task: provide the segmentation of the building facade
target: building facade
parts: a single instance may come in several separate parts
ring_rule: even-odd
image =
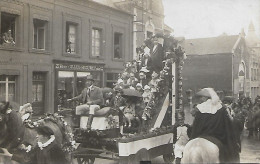
[[[157,33],[165,34],[169,34],[173,33],[173,29],[165,24],[164,21],[164,7],[162,1],[163,0],[108,0],[92,0],[106,5],[107,5],[111,7],[119,9],[123,11],[125,11],[133,15],[134,16],[133,21],[133,51],[135,52],[136,48],[141,45],[142,45],[144,40],[149,37]],[[132,56],[136,57],[135,55]]]
[[[246,43],[249,51],[251,55],[250,62],[250,84],[251,92],[250,94],[253,101],[257,95],[260,95],[260,88],[259,90],[260,84],[260,40],[256,34],[255,28],[252,22],[251,22],[248,29],[248,32],[246,36]]]
[[[20,0],[2,0],[0,3],[0,29],[1,33],[0,52],[0,99],[9,101],[20,105],[29,102],[33,104],[34,115],[40,115],[46,112],[54,112],[58,106],[65,105],[65,99],[78,95],[83,90],[86,75],[92,74],[96,80],[96,84],[101,87],[108,86],[112,86],[116,79],[117,74],[123,70],[125,61],[132,60],[133,47],[132,42],[132,24],[133,17],[132,15],[117,9],[91,1],[77,0],[36,0],[32,1]]]
[[[183,83],[184,91],[191,89],[195,93],[200,89],[206,87],[211,87],[218,91],[222,99],[224,95],[229,95],[238,98],[240,93],[246,96],[250,96],[250,56],[247,50],[245,39],[242,33],[240,35],[236,35],[232,36],[223,35],[218,37],[207,38],[193,39],[188,39],[184,41],[184,47],[187,55],[187,59],[185,61],[183,71]]]

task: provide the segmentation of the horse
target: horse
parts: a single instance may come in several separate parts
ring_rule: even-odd
[[[182,163],[219,163],[219,150],[218,146],[211,142],[206,139],[202,138],[195,138],[187,143],[184,149]]]
[[[34,127],[34,128],[26,126],[22,120],[21,115],[17,112],[9,108],[9,103],[4,101],[0,102],[0,147],[5,148],[13,155],[11,159],[20,163],[45,164],[56,164],[61,163],[66,164],[71,162],[68,155],[68,151],[63,150],[68,148],[70,142],[68,136],[68,129],[60,117],[54,115],[50,115],[38,121],[38,127]]]
[[[182,163],[219,163],[221,162],[219,157],[220,155],[220,151],[218,145],[222,147],[223,146],[220,141],[213,137],[205,136],[207,137],[200,137],[190,140],[186,145],[183,152],[183,156]],[[233,129],[234,127],[235,138],[237,146],[239,146],[241,152],[241,145],[240,136],[242,133],[243,128],[241,128],[241,122],[237,120],[233,120],[232,123]]]

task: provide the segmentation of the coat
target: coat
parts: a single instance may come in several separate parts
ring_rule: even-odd
[[[213,137],[222,143],[222,145],[218,145],[220,150],[220,162],[235,162],[238,160],[239,156],[239,150],[238,143],[234,128],[232,123],[228,115],[228,113],[225,107],[220,108],[215,114],[206,113],[202,113],[198,110],[195,115],[195,119],[194,120],[192,129],[191,138],[192,139],[199,137],[202,137],[206,139]]]
[[[103,105],[104,102],[103,95],[101,88],[94,86],[92,86],[92,87],[89,94],[88,93],[88,88],[84,88],[80,95],[77,96],[71,99],[75,100],[79,100],[82,101],[83,104],[86,104],[88,102],[92,102],[92,104],[99,105]]]
[[[158,44],[156,48],[155,49],[154,51],[152,47],[150,54],[151,54],[152,65],[152,69],[156,72],[159,73],[161,71],[163,67],[163,63],[162,62],[164,58],[163,48],[161,44]]]

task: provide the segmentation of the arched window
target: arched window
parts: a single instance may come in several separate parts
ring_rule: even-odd
[[[154,24],[152,22],[150,17],[149,19],[146,23],[145,28],[145,38],[149,38],[150,37],[154,34],[155,30]]]

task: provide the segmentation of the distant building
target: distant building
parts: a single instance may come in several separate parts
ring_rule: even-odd
[[[251,94],[251,98],[254,100],[257,95],[260,95],[260,56],[260,40],[256,34],[255,29],[255,28],[252,22],[251,22],[249,26],[247,35],[245,39],[246,39],[246,43],[249,51],[251,55],[250,62],[250,81]]]
[[[14,102],[20,105],[28,102],[32,103],[34,112],[37,115],[57,110],[57,107],[66,103],[66,99],[78,95],[84,87],[85,79],[86,75],[91,74],[94,76],[97,86],[112,86],[117,79],[117,75],[124,69],[124,63],[132,59],[133,50],[132,39],[133,15],[118,9],[114,8],[91,1],[69,0],[38,0],[26,1],[28,0],[10,1],[0,1],[0,99]]]
[[[133,51],[135,52],[136,47],[142,45],[144,40],[149,37],[156,33],[160,33],[169,34],[173,33],[173,29],[165,24],[164,21],[164,9],[163,5],[162,0],[92,0],[124,11],[125,11],[132,14],[134,16],[133,23]]]
[[[185,91],[189,89],[193,90],[194,93],[200,89],[206,87],[212,87],[219,92],[221,98],[225,95],[232,95],[237,99],[240,93],[247,96],[250,96],[250,58],[249,54],[247,50],[245,39],[243,33],[239,35],[228,36],[224,34],[220,36],[208,38],[188,39],[183,42],[187,58],[184,63],[183,72],[183,90]]]

